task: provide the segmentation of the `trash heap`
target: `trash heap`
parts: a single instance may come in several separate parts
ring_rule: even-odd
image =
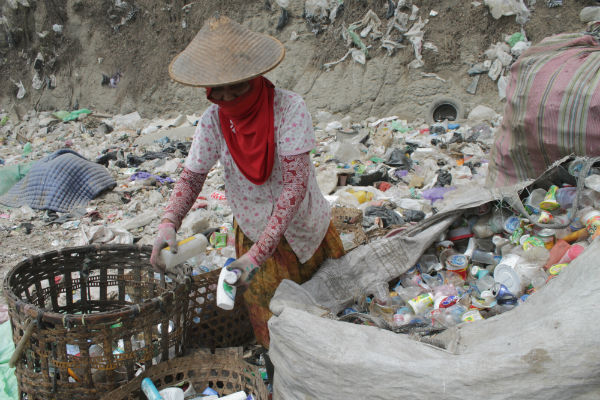
[[[29,255],[44,252],[50,249],[92,244],[152,244],[158,224],[174,183],[180,174],[191,143],[198,117],[181,115],[171,118],[142,119],[137,112],[113,116],[93,113],[86,109],[67,112],[30,112],[18,116],[7,112],[0,112],[0,172],[1,176],[0,195],[4,194],[15,184],[25,177],[35,162],[52,152],[67,148],[76,152],[88,160],[104,166],[117,182],[117,186],[89,202],[86,207],[78,207],[62,213],[47,209],[33,209],[26,204],[16,209],[0,205],[0,231],[14,239],[15,245],[7,247],[4,261],[16,261]],[[224,185],[219,168],[215,168],[209,175],[203,191],[180,229],[180,233],[186,237],[201,232],[206,232],[209,238],[212,234],[215,248],[225,247],[221,234],[231,230],[232,217],[224,193]],[[208,258],[210,269],[222,266],[225,259],[233,254],[231,245],[222,257]],[[51,231],[63,231],[60,235],[47,235]],[[19,245],[26,239],[28,246]]]
[[[506,91],[508,83],[508,73],[512,65],[518,58],[523,53],[531,46],[531,42],[528,41],[523,31],[514,33],[511,35],[505,35],[504,41],[493,44],[484,52],[485,61],[474,64],[468,71],[468,75],[472,77],[471,83],[466,89],[467,93],[472,94],[476,93],[478,84],[481,76],[485,73],[492,81],[497,82],[498,94],[501,100],[506,98]]]
[[[487,107],[478,106],[469,115],[469,126],[446,121],[427,124],[421,119],[410,123],[393,116],[380,119],[371,118],[359,123],[352,123],[349,116],[337,121],[327,112],[316,112],[318,147],[312,152],[320,188],[334,208],[334,221],[347,250],[366,242],[368,237],[381,236],[394,228],[406,227],[432,215],[452,192],[465,186],[483,186],[487,172],[488,161],[487,156],[498,120],[497,114]]]
[[[116,182],[116,186],[93,199],[84,207],[77,207],[65,212],[32,208],[26,205],[16,208],[0,205],[0,231],[6,236],[8,245],[1,261],[8,265],[31,255],[66,247],[94,244],[152,244],[163,208],[180,173],[189,150],[199,115],[174,115],[166,118],[144,119],[136,112],[115,116],[99,114],[87,109],[70,111],[17,113],[0,111],[0,175],[0,196],[25,176],[35,162],[53,152],[67,148],[89,160],[105,167]],[[426,124],[422,118],[409,123],[396,117],[379,118],[373,117],[356,123],[349,115],[340,119],[325,111],[315,112],[314,119],[318,144],[311,154],[320,187],[339,216],[337,225],[347,250],[382,236],[394,228],[407,227],[434,213],[444,202],[449,193],[464,185],[482,185],[487,171],[487,154],[501,117],[488,107],[478,106],[470,113],[466,124],[461,125],[446,121]],[[198,257],[187,261],[194,275],[220,268],[228,257],[235,256],[231,208],[227,204],[222,169],[217,165],[208,175],[203,189],[178,232],[182,239],[203,232],[211,243],[206,257]],[[345,218],[349,211],[357,214],[357,221]]]
[[[353,306],[345,309],[340,315],[340,319],[361,324],[373,325],[399,332],[420,335],[430,335],[460,323],[481,320],[510,310],[520,305],[550,280],[558,277],[563,269],[569,268],[569,263],[583,253],[597,235],[600,224],[600,170],[594,169],[585,179],[585,186],[577,199],[578,187],[566,185],[560,187],[553,185],[547,189],[537,188],[524,193],[522,201],[523,208],[513,201],[489,203],[464,213],[419,259],[418,263],[391,283],[382,283],[372,288],[370,296],[359,298]],[[580,173],[583,163],[576,160],[570,163],[569,171],[575,178]],[[547,228],[547,224],[562,225],[562,228]],[[518,211],[524,209],[529,214],[527,219]]]

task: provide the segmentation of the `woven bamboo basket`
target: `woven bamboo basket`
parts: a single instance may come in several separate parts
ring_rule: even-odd
[[[227,311],[216,306],[216,291],[220,270],[215,270],[192,277],[192,283],[189,297],[190,299],[187,322],[186,346],[194,348],[211,348],[209,349],[243,346],[254,339],[254,333],[249,318],[247,309],[242,299],[243,293],[239,288],[236,297],[236,303],[233,310]]]
[[[145,396],[141,390],[141,381],[146,377],[152,380],[158,390],[171,386],[178,386],[185,382],[192,385],[195,391],[200,395],[208,386],[218,392],[220,396],[244,390],[248,394],[253,394],[257,400],[268,400],[268,392],[257,367],[244,361],[241,348],[228,348],[226,349],[217,349],[213,355],[206,349],[200,349],[191,355],[171,360],[150,368],[135,379],[105,395],[102,400],[146,400]]]
[[[164,283],[155,278],[149,263],[152,246],[118,245],[93,245],[68,248],[31,257],[15,266],[4,279],[4,293],[7,299],[16,349],[11,362],[15,363],[20,396],[29,400],[46,399],[98,399],[101,395],[134,378],[137,371],[157,363],[183,354],[189,290],[189,284]]]

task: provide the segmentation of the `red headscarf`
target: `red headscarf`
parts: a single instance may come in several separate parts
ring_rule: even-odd
[[[259,185],[263,184],[269,177],[272,171],[275,155],[274,132],[274,113],[273,109],[274,85],[267,79],[261,76],[249,81],[251,87],[247,93],[231,101],[219,101],[211,99],[212,88],[206,88],[207,99],[219,106],[219,116],[221,129],[231,155],[236,164],[245,177],[253,183]]]

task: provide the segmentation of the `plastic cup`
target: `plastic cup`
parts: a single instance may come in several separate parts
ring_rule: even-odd
[[[577,187],[564,187],[557,190],[556,197],[557,202],[559,203],[562,208],[567,209],[571,207],[573,203],[576,196],[577,191]]]
[[[166,388],[159,391],[160,396],[165,400],[184,400],[184,392],[181,388],[169,387],[171,388]]]
[[[530,196],[526,199],[525,203],[525,207],[529,213],[534,214],[539,214],[541,210],[540,208],[540,204],[544,199],[546,192],[542,189],[536,189],[531,192]]]
[[[549,189],[545,196],[543,201],[541,202],[540,203],[540,208],[544,210],[551,211],[552,211],[560,207],[560,206],[556,198],[556,193],[558,189],[558,187],[554,185],[552,185]]]
[[[521,292],[521,279],[514,269],[520,263],[521,259],[517,254],[510,254],[503,258],[499,265],[498,264],[494,270],[494,280],[499,283],[504,285],[513,295],[518,296]]]

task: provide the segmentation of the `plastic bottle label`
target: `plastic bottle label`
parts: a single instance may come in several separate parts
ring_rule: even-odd
[[[562,270],[562,269],[568,265],[567,263],[562,263],[564,264],[557,264],[550,267],[548,271],[549,273],[549,274],[554,276],[559,274]]]
[[[178,246],[180,247],[186,243],[187,243],[193,240],[197,240],[198,239],[194,236],[192,236],[178,242]],[[170,251],[170,247],[167,247],[163,249],[166,250]]]
[[[504,230],[509,234],[513,233],[520,225],[520,220],[517,216],[512,216],[507,219],[504,226]]]
[[[587,220],[586,224],[586,228],[588,232],[590,235],[594,235],[600,225],[600,215],[595,215]]]
[[[223,282],[223,286],[224,292],[229,299],[234,300],[235,296],[234,290],[235,286],[233,286],[224,281]]]
[[[543,201],[540,204],[540,208],[541,208],[548,211],[552,211],[560,207],[560,206],[556,199],[556,193],[558,189],[558,187],[554,185],[552,185],[549,189],[545,196]]]
[[[408,303],[413,309],[416,314],[420,314],[433,304],[434,300],[431,293],[426,293],[418,296],[408,301]]]

